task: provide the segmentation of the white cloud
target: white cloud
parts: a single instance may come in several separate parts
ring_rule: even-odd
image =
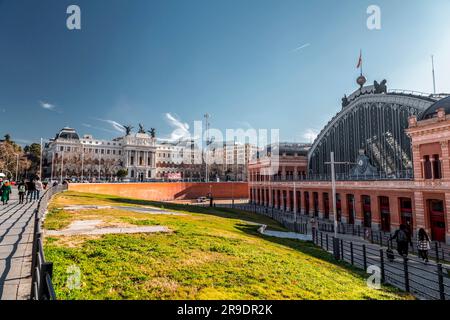
[[[86,123],[82,123],[82,127],[83,125],[84,127],[96,130],[102,131],[113,134],[117,133],[117,131],[111,130],[105,128],[94,126],[90,124]]]
[[[117,122],[113,120],[107,119],[94,119],[96,120],[108,123],[109,124],[113,127],[116,132],[125,133],[126,131],[124,126]]]
[[[169,113],[165,113],[166,120],[170,126],[174,127],[174,130],[173,130],[168,138],[163,140],[173,141],[184,140],[192,139],[191,138],[191,134],[189,131],[190,126],[186,123],[184,123],[173,115]]]
[[[53,111],[55,110],[56,106],[52,104],[47,102],[39,101],[41,107],[46,110]]]
[[[319,133],[319,131],[315,129],[309,128],[308,129],[307,128],[303,134],[302,133],[302,138],[306,140],[306,142],[310,143],[314,142],[314,141],[317,137]]]

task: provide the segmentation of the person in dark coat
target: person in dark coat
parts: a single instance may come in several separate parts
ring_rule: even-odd
[[[411,244],[412,246],[411,237],[408,233],[406,225],[402,224],[400,227],[394,234],[390,239],[390,240],[394,240],[395,239],[397,243],[397,250],[400,255],[406,258],[408,256],[409,244]]]
[[[19,204],[23,204],[26,192],[26,185],[24,181],[21,181],[18,185],[18,186]]]
[[[29,202],[33,201],[36,189],[35,181],[31,180],[27,182],[27,194],[26,201]]]

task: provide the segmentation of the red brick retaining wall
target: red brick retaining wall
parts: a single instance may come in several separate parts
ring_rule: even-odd
[[[69,184],[69,190],[82,192],[113,195],[148,200],[162,201],[171,200],[194,199],[202,196],[206,196],[211,190],[214,199],[243,199],[248,198],[248,185],[246,182],[214,183],[191,183],[187,182],[161,183],[103,183],[97,184],[93,183],[85,184]]]

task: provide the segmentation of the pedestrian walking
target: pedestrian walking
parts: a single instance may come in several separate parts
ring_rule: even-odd
[[[19,204],[23,204],[26,192],[26,185],[24,181],[21,181],[18,185],[18,186]]]
[[[318,224],[317,220],[313,217],[310,219],[310,223],[313,237],[314,238],[318,229]]]
[[[0,190],[1,200],[3,204],[4,205],[8,204],[9,198],[12,191],[11,186],[8,180],[6,180],[3,184]]]
[[[418,233],[417,245],[418,249],[419,257],[426,263],[430,262],[429,261],[428,256],[428,252],[431,248],[430,240],[428,235],[425,230],[421,228]]]
[[[33,180],[29,180],[27,183],[27,192],[26,201],[29,202],[33,201],[34,197],[34,194],[36,190],[36,186],[34,181]]]
[[[409,244],[411,243],[411,239],[408,235],[407,229],[406,225],[402,224],[399,229],[395,232],[393,236],[391,236],[390,240],[392,240],[396,239],[397,245],[397,250],[400,255],[406,258],[408,255]]]
[[[34,200],[39,200],[40,198],[41,192],[44,190],[43,185],[38,176],[35,180],[35,187]]]

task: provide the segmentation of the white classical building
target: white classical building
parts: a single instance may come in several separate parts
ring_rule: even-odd
[[[207,151],[202,150],[195,141],[191,140],[157,143],[157,139],[144,132],[132,133],[110,140],[104,140],[94,139],[92,135],[79,136],[75,129],[64,127],[55,137],[45,144],[43,152],[43,174],[45,178],[58,179],[71,179],[95,181],[100,180],[116,180],[118,171],[124,168],[127,173],[126,178],[132,181],[165,180],[177,180],[198,181],[205,180],[207,173],[210,181],[247,180],[247,164],[257,152],[256,146],[247,143],[241,144],[233,142],[225,143],[216,143],[209,146]],[[208,167],[205,162],[204,158],[208,160]]]
[[[44,177],[56,179],[63,179],[78,178],[90,180],[113,180],[120,169],[127,169],[127,178],[133,180],[142,181],[156,178],[156,139],[145,133],[134,133],[111,140],[103,140],[95,139],[90,135],[79,136],[75,129],[65,127],[57,134],[55,138],[46,143],[43,152],[43,173]]]

